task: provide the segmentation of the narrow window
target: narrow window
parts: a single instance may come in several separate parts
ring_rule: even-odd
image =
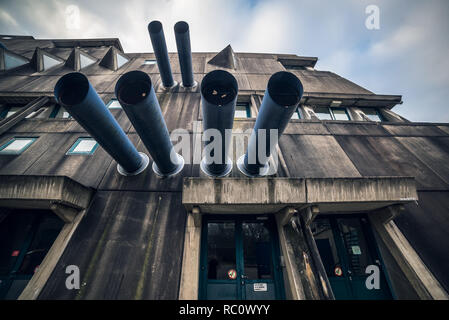
[[[77,140],[67,153],[69,155],[82,155],[93,154],[98,146],[98,144],[93,138],[87,137],[82,137],[77,139]]]
[[[152,65],[156,64],[156,60],[152,59],[146,59],[143,64],[144,65]]]
[[[4,54],[5,70],[9,70],[23,65],[27,63],[29,62],[25,59],[14,55],[12,55],[6,52]]]
[[[361,108],[362,111],[365,115],[367,117],[372,121],[379,122],[383,121],[383,119],[379,111],[375,108]]]
[[[67,112],[64,108],[59,105],[55,105],[52,112],[49,117],[50,118],[66,119],[70,119],[72,118],[69,112]]]
[[[251,112],[249,103],[245,102],[237,102],[235,112],[234,118],[238,119],[245,118],[251,118]]]
[[[285,68],[291,70],[306,70],[306,67],[297,65],[284,65]]]
[[[80,68],[82,69],[91,65],[95,63],[96,61],[92,59],[81,53],[80,54]]]
[[[293,114],[291,118],[292,119],[301,119],[301,117],[300,112],[298,107],[295,112]]]
[[[323,120],[333,120],[332,116],[328,107],[318,107],[314,109],[314,111],[315,113],[318,118],[318,119]]]
[[[112,99],[108,102],[107,107],[110,109],[122,109],[121,105],[120,104],[117,99]]]
[[[332,113],[333,115],[333,119],[336,120],[350,120],[349,116],[347,112],[346,108],[331,108]]]
[[[37,138],[33,137],[14,137],[6,143],[1,146],[0,147],[0,154],[4,154],[15,155],[20,154],[28,148]]]
[[[121,67],[129,61],[128,59],[121,55],[117,53],[117,67],[119,68]]]
[[[43,54],[43,63],[44,71],[45,71],[60,64],[62,64],[62,61],[56,60],[56,59],[49,56],[45,54]]]
[[[11,117],[13,115],[17,112],[22,108],[21,106],[17,106],[15,107],[10,107],[6,114],[5,118]]]

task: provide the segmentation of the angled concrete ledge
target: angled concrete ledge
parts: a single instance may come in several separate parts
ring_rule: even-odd
[[[71,238],[83,217],[95,191],[67,177],[63,176],[9,175],[0,175],[0,207],[4,208],[21,209],[47,209],[52,211],[65,223],[61,231],[35,273],[19,297],[22,300],[33,300],[37,299],[48,280]]]
[[[238,178],[195,178],[184,178],[182,201],[187,210],[191,211],[193,207],[199,207],[202,213],[259,213],[276,212],[286,207],[299,208],[310,205],[318,206],[320,212],[363,211],[377,209],[394,204],[410,202],[418,199],[414,178],[408,177],[374,177],[340,178],[258,178],[254,179]]]
[[[87,207],[90,202],[94,190],[83,185],[67,177],[63,176],[7,175],[0,175],[0,207],[18,208],[27,209],[51,209],[65,221],[73,219],[75,213]]]

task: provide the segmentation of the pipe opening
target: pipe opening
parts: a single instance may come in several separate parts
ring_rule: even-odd
[[[225,105],[229,103],[234,100],[237,94],[238,88],[237,82],[235,78],[229,73],[225,71],[221,70],[216,70],[207,74],[203,79],[201,85],[201,92],[206,101],[212,104],[220,106]]]
[[[176,33],[185,33],[189,31],[189,26],[187,22],[183,21],[180,21],[175,24],[174,29]]]
[[[289,72],[282,71],[276,73],[271,76],[268,83],[268,91],[272,99],[278,104],[282,106],[289,106],[296,105],[300,100],[303,93],[303,87],[300,80],[296,76]]]
[[[150,22],[148,26],[148,29],[150,33],[159,33],[162,29],[162,23],[159,21],[155,20],[155,21]]]
[[[59,103],[66,106],[71,106],[76,105],[82,102],[88,93],[89,89],[89,84],[88,80],[86,76],[80,73],[75,72],[64,75],[57,83],[55,87],[55,96]]]
[[[134,105],[142,101],[147,98],[151,91],[152,87],[151,79],[149,77],[146,73],[139,71],[131,71],[122,76],[117,83],[116,92],[117,98],[119,102],[128,105]]]

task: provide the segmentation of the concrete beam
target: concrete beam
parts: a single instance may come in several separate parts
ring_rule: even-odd
[[[198,300],[199,275],[200,255],[201,225],[201,216],[199,213],[195,219],[194,212],[188,212],[185,234],[183,255],[179,294],[178,296],[179,300]],[[199,223],[194,221],[199,218]]]
[[[310,178],[306,179],[307,189],[307,203],[362,202],[395,201],[414,201],[418,199],[414,178],[406,177],[357,177],[353,178]]]
[[[286,284],[286,289],[287,299],[292,300],[306,300],[306,297],[302,283],[301,278],[300,272],[298,266],[295,261],[295,255],[294,250],[291,244],[288,240],[284,228],[286,226],[281,224],[282,217],[279,215],[275,215],[277,224],[277,228],[279,237],[280,247],[282,256],[285,263],[284,275]]]
[[[217,179],[188,177],[184,179],[182,201],[187,210],[191,211],[193,207],[198,206],[202,213],[262,213],[277,212],[287,207],[300,209],[306,205],[314,205],[319,212],[364,211],[379,209],[390,205],[410,202],[418,199],[414,177],[366,177],[344,178],[258,178],[254,179],[240,178],[221,178]]]
[[[231,213],[247,210],[261,213],[260,210],[270,210],[266,212],[276,212],[288,205],[295,206],[301,205],[305,203],[305,184],[303,179],[273,178],[252,179],[242,178],[222,178],[218,179],[204,178],[184,178],[182,202],[189,211],[195,206],[199,206],[202,212],[223,212],[220,208]]]
[[[284,226],[288,223],[289,223],[294,214],[298,212],[297,211],[295,208],[289,207],[287,207],[283,209],[278,213],[276,214],[278,223],[283,227]]]
[[[309,206],[304,209],[300,212],[304,221],[305,225],[308,227],[320,211],[318,206],[314,205],[315,206]]]

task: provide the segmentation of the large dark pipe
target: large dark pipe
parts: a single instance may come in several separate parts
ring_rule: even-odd
[[[148,29],[158,67],[161,77],[162,83],[164,87],[169,88],[177,85],[173,79],[169,58],[167,50],[165,38],[162,25],[160,21],[154,21],[148,23]]]
[[[174,28],[178,55],[182,77],[182,86],[187,87],[192,87],[196,84],[193,77],[192,59],[190,39],[189,32],[189,27],[188,22],[180,21],[175,24]]]
[[[238,90],[238,85],[234,76],[228,72],[221,70],[215,70],[207,74],[203,79],[201,83],[201,99],[203,118],[203,130],[207,137],[207,130],[214,129],[220,133],[221,137],[221,150],[212,150],[206,153],[201,163],[201,168],[207,175],[215,177],[220,177],[228,175],[232,169],[232,161],[228,156],[231,137],[226,135],[232,130]],[[222,152],[216,157],[219,157],[218,161],[214,161],[214,156],[217,151]],[[215,142],[211,139],[205,143],[205,149],[208,144]]]
[[[150,77],[145,73],[141,71],[131,71],[121,76],[117,82],[115,89],[115,95],[125,111],[148,151],[154,160],[153,165],[153,169],[155,173],[161,176],[171,176],[180,172],[184,165],[184,161],[183,157],[176,153],[170,140],[169,133],[160,108]]]
[[[115,159],[118,164],[117,168],[120,173],[124,175],[134,175],[143,171],[147,166],[149,162],[148,156],[138,152],[107,108],[95,90],[89,82],[86,76],[81,73],[74,72],[65,75],[59,79],[54,88],[54,94],[58,103],[63,106],[94,139]]]
[[[270,77],[253,131],[250,138],[246,154],[239,158],[237,164],[240,171],[244,174],[250,177],[265,176],[268,172],[269,166],[268,159],[278,143],[271,129],[277,130],[277,137],[279,139],[297,107],[303,94],[303,87],[301,82],[293,73],[282,71],[274,74]],[[266,151],[260,160],[259,148],[262,148]]]

